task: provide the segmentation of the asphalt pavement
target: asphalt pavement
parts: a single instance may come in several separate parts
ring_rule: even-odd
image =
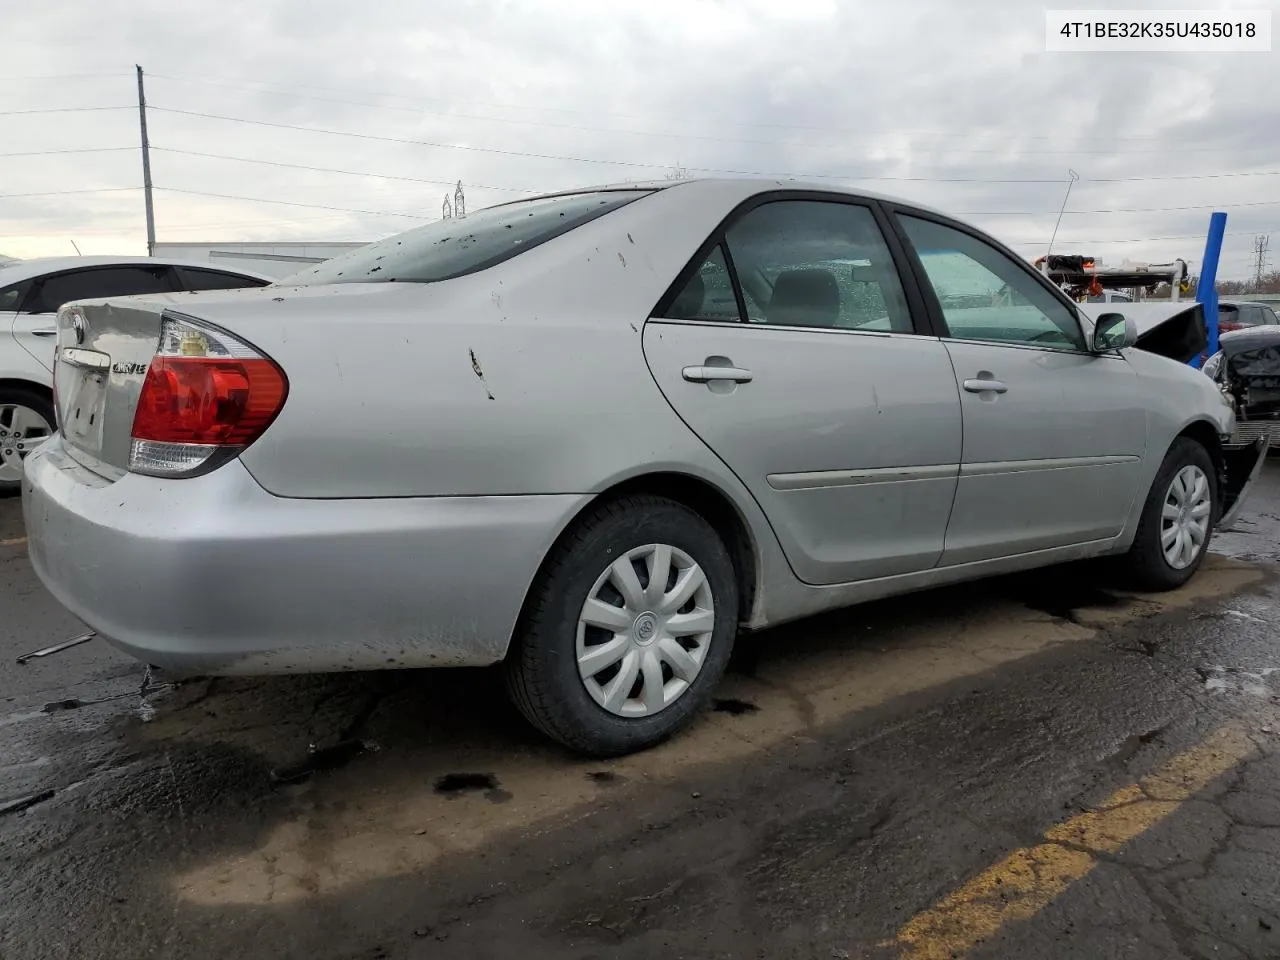
[[[581,761],[538,738],[513,714],[492,671],[390,672],[329,677],[203,680],[143,691],[144,668],[97,641],[18,667],[16,656],[83,631],[42,589],[28,567],[18,502],[0,500],[0,959],[259,958],[370,960],[421,958],[1059,958],[1280,958],[1280,461],[1271,461],[1236,530],[1216,537],[1210,562],[1184,590],[1141,597],[1110,589],[1104,569],[1062,568],[916,595],[804,621],[743,640],[714,709],[678,740],[643,754],[607,763]]]

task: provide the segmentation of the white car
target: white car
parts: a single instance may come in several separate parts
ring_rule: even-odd
[[[0,496],[19,492],[23,460],[31,449],[54,431],[52,363],[56,337],[55,313],[65,302],[125,295],[256,287],[268,285],[272,279],[257,273],[212,268],[208,264],[156,258],[91,256],[0,261]]]

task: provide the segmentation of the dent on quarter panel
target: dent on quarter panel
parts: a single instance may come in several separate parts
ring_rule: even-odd
[[[343,285],[343,291],[360,290],[359,336],[351,336],[351,306],[346,297],[322,295],[323,287],[292,290],[280,303],[215,304],[206,319],[233,329],[252,324],[255,344],[271,355],[290,376],[290,399],[268,431],[242,457],[255,478],[278,497],[382,497],[580,493],[598,489],[603,480],[651,463],[691,461],[716,471],[718,464],[668,407],[647,371],[638,334],[649,311],[698,245],[745,190],[742,185],[726,184],[724,199],[679,200],[680,187],[644,198],[489,270],[441,283]]]

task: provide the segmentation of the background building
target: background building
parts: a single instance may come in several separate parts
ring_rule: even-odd
[[[175,242],[156,242],[154,256],[206,262],[229,268],[238,268],[263,274],[278,279],[289,276],[311,265],[319,263],[364,245],[360,242],[319,242],[297,243],[245,242],[216,243]]]

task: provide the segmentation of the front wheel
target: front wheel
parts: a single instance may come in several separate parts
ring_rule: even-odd
[[[602,504],[587,513],[557,547],[532,591],[520,632],[505,665],[508,689],[517,707],[531,723],[555,740],[579,752],[599,757],[620,755],[653,746],[685,727],[711,696],[728,663],[738,624],[738,590],[732,562],[723,541],[703,518],[678,502],[652,496],[631,496]]]
[[[1146,500],[1132,547],[1124,559],[1130,578],[1137,589],[1155,592],[1175,589],[1188,582],[1203,561],[1218,511],[1218,487],[1213,461],[1202,445],[1183,436],[1175,442],[1167,453]]]

